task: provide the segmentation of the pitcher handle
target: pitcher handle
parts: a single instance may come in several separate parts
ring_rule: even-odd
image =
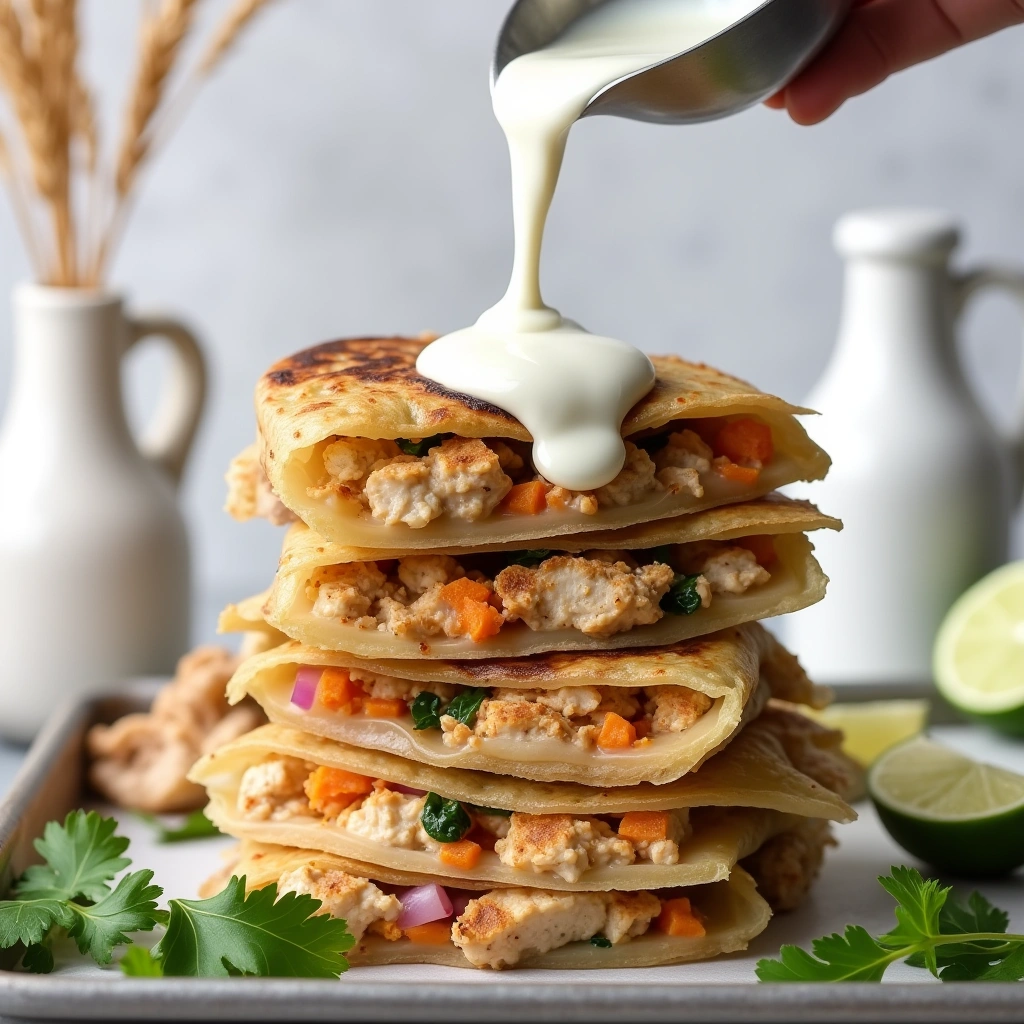
[[[1016,300],[1024,317],[1024,271],[1004,266],[984,265],[954,277],[954,290],[955,314],[959,316],[971,298],[979,292],[991,289],[1007,293]],[[1003,437],[1009,447],[1016,476],[1014,502],[1019,502],[1024,481],[1024,366],[1023,364],[1018,380],[1010,426]]]
[[[165,470],[176,486],[180,483],[183,470],[193,443],[205,402],[207,378],[205,361],[197,337],[181,322],[165,315],[135,315],[127,317],[129,349],[146,337],[160,337],[170,343],[173,359],[170,376],[163,395],[139,442],[140,451],[150,460]]]

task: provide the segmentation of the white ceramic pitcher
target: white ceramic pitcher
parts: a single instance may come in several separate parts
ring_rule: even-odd
[[[0,736],[28,740],[60,700],[109,687],[128,676],[169,672],[188,644],[190,585],[188,540],[175,492],[201,414],[205,388],[204,364],[196,338],[183,325],[169,318],[127,316],[118,295],[22,284],[14,293],[14,351],[12,387],[0,437]],[[175,356],[171,378],[143,440],[137,445],[127,426],[121,391],[121,363],[126,352],[142,338],[156,335],[170,342]]]
[[[964,274],[950,269],[950,257],[959,241],[958,225],[947,215],[931,211],[883,210],[849,214],[836,225],[835,245],[847,264],[838,343],[826,372],[806,402],[822,414],[806,426],[834,460],[827,479],[800,492],[845,522],[843,533],[812,538],[830,583],[825,601],[790,618],[785,635],[813,678],[822,683],[921,684],[931,680],[931,651],[937,628],[952,602],[968,586],[1007,557],[1010,515],[1020,496],[1023,419],[1019,414],[1010,437],[998,437],[966,385],[957,352],[954,326],[967,300],[981,288],[1004,288],[1024,301],[1024,273],[987,266]]]

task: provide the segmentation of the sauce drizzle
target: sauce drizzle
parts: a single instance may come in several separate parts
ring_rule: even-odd
[[[756,8],[761,0],[610,0],[579,19],[549,46],[514,59],[502,70],[492,91],[493,108],[508,142],[511,167],[515,252],[510,282],[504,297],[472,326],[444,336],[427,347],[416,362],[419,372],[451,389],[488,401],[518,418],[534,437],[534,466],[549,482],[574,490],[591,490],[609,483],[623,467],[626,451],[619,431],[626,412],[654,386],[655,372],[649,359],[629,343],[591,334],[544,303],[540,285],[540,259],[545,223],[556,186],[570,128],[597,93],[620,78],[663,61],[710,38]]]

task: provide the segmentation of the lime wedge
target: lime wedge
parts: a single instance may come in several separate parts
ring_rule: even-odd
[[[966,714],[999,730],[1024,736],[1024,562],[1015,562],[996,570],[967,590],[950,609],[939,631],[934,652],[933,668],[938,688],[948,701]]]
[[[889,750],[876,761],[868,776],[868,790],[884,826],[896,842],[915,857],[950,873],[969,876],[1002,875],[1024,864],[1024,776],[993,766],[976,762],[921,735]]]
[[[800,710],[825,726],[844,732],[843,751],[863,765],[868,767],[886,750],[924,731],[927,721],[929,703],[925,700],[888,700],[867,702],[834,704],[820,711]]]

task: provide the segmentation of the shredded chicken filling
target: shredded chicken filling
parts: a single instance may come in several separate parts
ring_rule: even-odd
[[[580,492],[553,485],[532,470],[530,445],[520,442],[438,435],[432,438],[395,440],[340,437],[327,442],[319,452],[323,467],[319,481],[306,490],[310,498],[347,502],[389,526],[401,523],[418,530],[441,516],[473,522],[495,515],[530,515],[548,511],[596,514],[602,508],[630,506],[662,493],[685,493],[698,500],[704,496],[704,485],[711,472],[752,486],[773,453],[770,428],[749,416],[670,425],[659,435],[625,442],[626,456],[622,470],[611,482],[591,492]]]
[[[484,850],[492,850],[503,865],[533,875],[554,875],[575,884],[589,871],[638,863],[669,865],[678,863],[680,848],[692,834],[687,809],[639,814],[639,825],[628,816],[576,816],[560,814],[497,813],[490,809],[461,805],[465,828],[444,843],[429,835],[425,827],[428,794],[404,792],[381,779],[371,779],[336,769],[318,768],[294,757],[276,757],[246,769],[241,779],[236,802],[237,812],[250,821],[283,821],[306,816],[383,847],[432,853],[444,860],[443,848],[450,842],[467,841],[477,847],[474,864]]]
[[[709,608],[715,595],[739,595],[772,579],[754,551],[740,543],[713,541],[679,545],[654,551],[588,551],[578,555],[533,552],[468,556],[460,561],[446,554],[414,555],[388,562],[353,562],[321,567],[311,576],[304,591],[314,617],[415,640],[444,636],[481,642],[516,623],[533,631],[577,630],[588,636],[606,637],[660,621],[666,613],[664,600],[682,572],[694,576],[702,607]],[[773,554],[770,538],[759,538],[763,557]]]
[[[574,942],[583,942],[600,935],[603,945],[616,946],[646,934],[653,927],[673,935],[703,936],[705,916],[687,900],[671,899],[669,903],[684,903],[691,927],[682,932],[673,929],[664,912],[666,905],[657,894],[648,891],[626,892],[572,893],[520,888],[463,895],[465,910],[434,922],[450,931],[450,939],[475,967],[498,969],[514,966],[528,956],[542,954]],[[311,864],[281,874],[277,883],[279,892],[307,893],[322,902],[318,913],[344,919],[357,941],[368,933],[394,942],[405,937],[418,941],[417,928],[404,931],[396,925],[402,909],[398,896],[384,892],[375,882],[337,870],[324,870]]]
[[[318,707],[336,714],[400,717],[413,716],[414,708],[422,694],[437,696],[436,722],[415,721],[416,730],[439,729],[445,747],[480,749],[487,740],[520,741],[557,740],[588,751],[600,750],[601,730],[609,713],[631,724],[637,736],[632,745],[643,748],[660,736],[683,733],[694,726],[715,704],[710,696],[682,685],[663,685],[640,688],[604,686],[572,686],[552,690],[497,687],[479,690],[442,682],[406,680],[357,669],[332,668],[323,674],[316,690]],[[475,710],[458,718],[446,712],[454,698],[470,693],[481,695]],[[342,696],[336,692],[340,683]]]

